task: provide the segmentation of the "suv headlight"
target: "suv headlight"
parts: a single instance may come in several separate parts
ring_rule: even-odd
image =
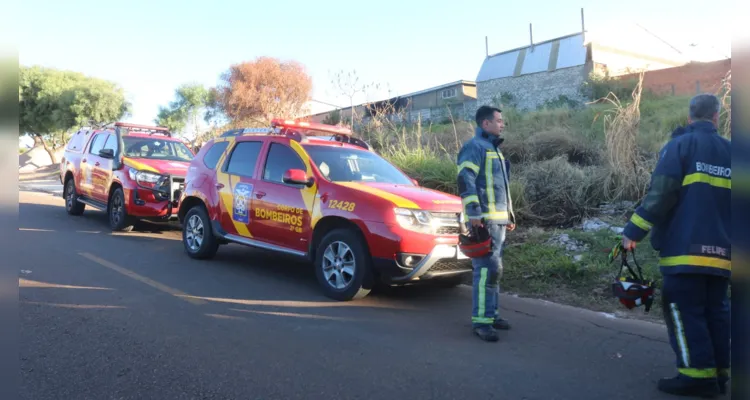
[[[434,234],[433,220],[431,214],[427,211],[402,208],[395,208],[396,219],[402,228],[422,233],[430,234]]]
[[[165,177],[162,175],[146,171],[139,171],[131,167],[128,171],[129,177],[133,180],[140,186],[152,189],[157,190],[161,182]]]

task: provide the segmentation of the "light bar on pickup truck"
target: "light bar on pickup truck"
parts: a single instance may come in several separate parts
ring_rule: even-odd
[[[171,133],[167,127],[153,126],[144,125],[136,124],[121,122],[116,122],[114,125],[116,129],[119,128],[125,128],[129,132],[147,132],[153,134],[157,133],[159,134],[163,134],[170,137],[172,136]]]

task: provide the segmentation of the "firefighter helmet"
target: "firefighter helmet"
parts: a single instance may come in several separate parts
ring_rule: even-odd
[[[633,261],[636,267],[635,271],[628,262],[627,257],[628,252],[619,241],[612,249],[609,255],[610,263],[619,255],[621,260],[621,264],[612,286],[613,295],[628,309],[644,306],[645,312],[649,312],[653,304],[655,291],[653,286],[653,282],[645,280],[642,273],[642,269],[635,258],[635,251],[631,250]],[[623,276],[623,272],[626,268],[630,273],[629,277]]]
[[[459,249],[462,253],[470,258],[478,258],[483,257],[490,253],[492,243],[491,242],[491,237],[485,225],[480,227],[471,227],[468,233],[463,233],[459,235]]]

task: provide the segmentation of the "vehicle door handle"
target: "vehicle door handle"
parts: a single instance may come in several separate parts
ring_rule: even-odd
[[[217,189],[221,189],[224,188],[224,184],[220,183],[216,183],[215,186]]]
[[[97,162],[93,165],[98,166],[100,166],[100,164],[101,163]]]
[[[265,196],[267,194],[264,192],[256,192],[256,198],[260,199],[261,198]]]

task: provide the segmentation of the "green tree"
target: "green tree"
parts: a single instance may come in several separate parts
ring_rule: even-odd
[[[21,67],[19,73],[19,134],[32,136],[37,144],[41,144],[51,157],[52,161],[56,164],[55,150],[64,145],[71,130],[84,125],[99,125],[117,121],[129,113],[130,105],[125,96],[124,90],[112,82],[87,76],[77,72],[35,66],[33,67]]]
[[[198,133],[198,120],[202,113],[204,121],[208,122],[210,92],[204,86],[197,84],[184,84],[176,89],[176,99],[168,104],[166,107],[160,106],[158,114],[155,121],[158,125],[167,127],[173,132],[179,132],[184,130],[188,123],[192,123],[196,136]]]

